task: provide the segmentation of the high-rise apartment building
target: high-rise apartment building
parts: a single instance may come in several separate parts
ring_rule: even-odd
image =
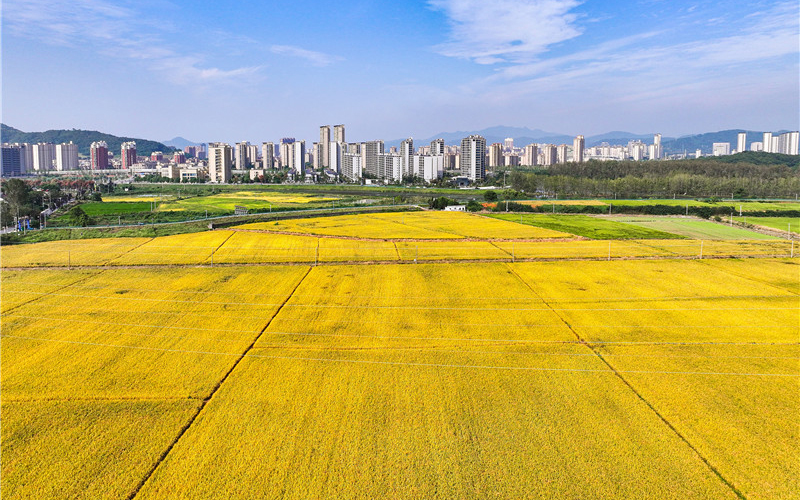
[[[556,151],[557,163],[562,164],[567,162],[568,152],[568,145],[564,144],[557,146]]]
[[[584,135],[578,135],[573,142],[573,150],[572,161],[578,163],[584,162],[585,140]]]
[[[55,145],[51,143],[39,143],[32,146],[32,160],[33,170],[38,171],[45,171],[52,170],[54,166],[55,154]]]
[[[737,153],[741,153],[745,151],[746,151],[746,139],[747,135],[746,132],[742,132],[737,134]]]
[[[772,150],[773,141],[773,134],[770,132],[765,132],[763,135],[763,151],[769,153],[776,152]]]
[[[781,134],[778,138],[778,146],[776,152],[791,155],[798,155],[798,144],[800,137],[800,132],[794,131]]]
[[[505,138],[504,141],[503,146],[505,150],[505,151],[509,152],[513,150],[514,146],[514,139],[512,138]]]
[[[535,144],[530,144],[525,146],[523,155],[522,160],[522,165],[529,166],[533,166],[538,164],[538,146]]]
[[[345,134],[345,125],[340,124],[338,125],[334,125],[333,130],[333,142],[346,143]]]
[[[320,139],[319,143],[320,145],[319,149],[321,158],[317,160],[321,168],[329,168],[330,165],[329,156],[331,137],[331,129],[330,125],[320,126]]]
[[[479,135],[472,135],[461,140],[460,164],[461,174],[474,181],[480,181],[485,179],[486,161],[486,139]]]
[[[654,140],[653,144],[652,153],[650,156],[650,159],[659,159],[663,158],[663,148],[661,142],[662,137],[660,133],[654,135]]]
[[[137,154],[137,150],[136,143],[132,141],[128,142],[123,142],[121,145],[121,151],[122,169],[129,169],[138,162]]]
[[[71,142],[69,143],[63,143],[55,146],[56,158],[55,162],[57,171],[68,171],[77,170],[79,166],[78,163],[78,146]]]
[[[444,155],[414,155],[413,160],[417,174],[421,178],[428,182],[434,181],[442,177],[444,172]]]
[[[250,162],[249,156],[250,146],[249,142],[243,141],[235,144],[234,158],[235,168],[239,170],[244,170],[249,166]]]
[[[489,160],[488,165],[490,168],[494,168],[503,166],[503,144],[499,143],[492,143],[489,148]]]
[[[261,167],[265,169],[273,168],[274,164],[274,144],[271,142],[262,142],[261,154],[262,160]]]
[[[349,152],[342,155],[342,169],[341,173],[344,177],[353,181],[356,181],[362,178],[363,174],[362,158],[360,153],[351,153]]]
[[[3,144],[0,148],[0,176],[5,177],[17,176],[21,174],[21,149],[19,145]]]
[[[97,142],[93,142],[90,146],[90,164],[92,170],[102,170],[107,169],[109,165],[108,160],[108,147],[106,141],[99,141]]]
[[[306,155],[306,147],[304,139],[303,141],[297,141],[292,144],[293,154],[293,164],[289,166],[298,172],[303,173],[305,169]]]
[[[280,139],[279,153],[281,164],[284,168],[293,168],[294,163],[294,148],[295,138],[287,138],[289,137]]]
[[[402,163],[403,176],[413,176],[418,175],[413,162],[414,151],[413,140],[412,138],[408,138],[403,140],[400,147],[400,152]]]
[[[430,150],[429,155],[443,155],[445,151],[445,143],[444,139],[439,138],[434,140],[430,144]]]
[[[384,142],[380,139],[375,141],[369,141],[363,144],[361,153],[364,172],[373,176],[376,178],[380,178],[378,170],[378,164],[377,155],[384,153]]]
[[[730,154],[730,143],[724,142],[726,143],[713,143],[712,148],[712,152],[713,156],[724,156]]]
[[[542,147],[542,164],[545,166],[551,166],[557,164],[557,147],[552,144],[547,144]]]
[[[231,179],[231,169],[233,161],[233,149],[229,144],[223,143],[209,143],[208,148],[208,165],[209,181],[217,183],[228,183]]]
[[[178,165],[184,164],[186,163],[186,159],[185,154],[181,151],[176,151],[173,155],[173,157],[172,162]]]
[[[339,142],[331,142],[329,145],[329,156],[330,169],[337,173],[342,173],[342,156],[344,153],[344,144]]]
[[[20,173],[23,174],[34,170],[33,163],[33,145],[26,143],[18,143],[14,146],[18,146],[20,150]]]

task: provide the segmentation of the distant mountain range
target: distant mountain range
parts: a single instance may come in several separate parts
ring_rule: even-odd
[[[181,150],[188,146],[198,146],[202,143],[196,143],[179,136],[172,139],[162,142],[166,145]]]
[[[78,145],[79,154],[89,156],[91,142],[104,141],[108,144],[109,151],[116,155],[120,154],[121,144],[124,142],[135,141],[137,146],[137,154],[146,156],[154,151],[170,152],[176,149],[160,142],[138,138],[120,137],[100,132],[74,129],[66,130],[50,130],[43,132],[24,132],[4,124],[0,124],[0,141],[14,143],[34,143],[47,142],[56,144],[73,142]]]

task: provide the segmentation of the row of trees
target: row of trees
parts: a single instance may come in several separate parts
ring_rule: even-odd
[[[556,165],[547,170],[519,171],[511,173],[511,183],[514,188],[529,193],[539,193],[561,197],[595,197],[610,198],[659,197],[670,198],[674,196],[703,197],[717,196],[724,197],[794,198],[800,191],[800,170],[784,165],[755,165],[747,163],[732,164],[713,161],[692,160],[688,161],[648,162],[599,162],[595,161],[579,164]]]

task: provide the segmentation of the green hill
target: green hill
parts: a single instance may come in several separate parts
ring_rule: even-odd
[[[142,155],[148,155],[154,151],[170,152],[176,150],[159,142],[137,138],[120,137],[100,132],[74,129],[66,130],[50,130],[43,132],[24,132],[4,124],[0,124],[0,139],[4,142],[12,143],[19,142],[35,143],[46,142],[58,144],[72,142],[78,145],[79,153],[88,157],[91,143],[97,141],[104,141],[108,144],[109,150],[116,156],[120,156],[120,150],[122,142],[135,141],[137,145],[137,154]]]

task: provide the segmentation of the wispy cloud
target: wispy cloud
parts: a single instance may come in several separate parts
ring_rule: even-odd
[[[787,72],[781,57],[798,54],[798,29],[795,3],[780,3],[749,20],[748,25],[722,36],[690,41],[677,41],[665,31],[652,31],[606,41],[587,49],[556,57],[542,58],[529,62],[503,65],[494,74],[474,83],[475,88],[494,90],[492,98],[510,102],[530,96],[574,92],[606,98],[621,102],[646,101],[656,95],[666,98],[680,99],[689,92],[713,92],[714,86],[733,86],[736,80],[747,81],[761,79],[766,83]]]
[[[259,66],[240,67],[228,70],[206,66],[202,55],[181,53],[164,42],[160,33],[153,28],[156,23],[147,22],[138,11],[103,0],[16,0],[4,3],[4,22],[10,34],[52,44],[71,47],[88,47],[111,57],[132,59],[143,62],[147,68],[163,74],[168,81],[181,85],[198,86],[233,82],[244,76],[253,76],[260,70]]]
[[[448,56],[470,59],[481,64],[490,64],[502,62],[528,62],[543,52],[551,45],[571,39],[580,35],[581,31],[576,25],[576,14],[569,12],[582,2],[575,0],[429,0],[429,4],[433,9],[444,11],[450,25],[449,41],[435,47],[439,53]]]
[[[306,60],[306,61],[315,66],[322,67],[328,66],[343,59],[341,57],[330,55],[325,53],[308,50],[300,47],[288,45],[272,45],[269,50],[275,54],[291,56]]]

